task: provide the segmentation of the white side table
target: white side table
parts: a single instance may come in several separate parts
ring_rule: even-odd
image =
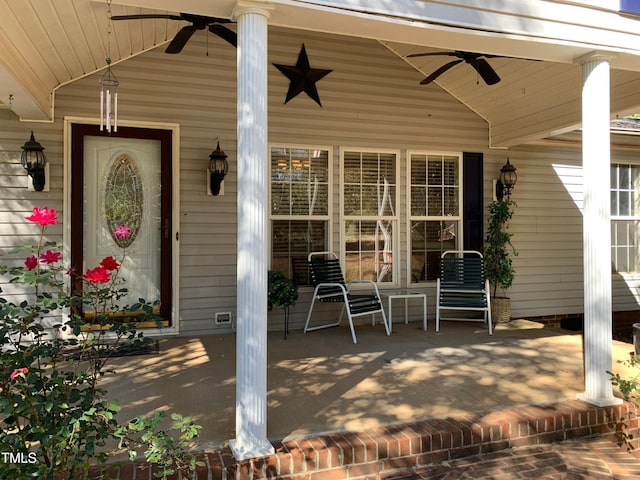
[[[388,298],[388,306],[389,330],[392,331],[392,303],[393,299],[404,299],[405,309],[405,324],[408,324],[408,303],[409,299],[417,298],[421,298],[423,303],[423,330],[427,331],[427,304],[426,293],[419,292],[414,290],[406,289],[393,289],[391,290],[380,290],[380,295]]]

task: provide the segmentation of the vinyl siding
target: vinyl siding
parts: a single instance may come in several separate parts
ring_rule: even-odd
[[[303,42],[312,67],[333,70],[317,84],[322,109],[303,93],[284,105],[289,82],[276,68],[269,66],[269,141],[274,144],[322,145],[332,148],[333,216],[330,226],[332,250],[340,251],[340,147],[399,150],[399,242],[398,277],[403,287],[407,281],[407,251],[406,158],[408,150],[478,152],[484,155],[485,203],[491,201],[491,183],[508,156],[518,169],[519,180],[512,197],[518,204],[511,228],[519,255],[515,260],[517,276],[510,293],[515,317],[582,312],[582,240],[580,150],[577,146],[531,145],[504,150],[489,150],[487,122],[435,85],[419,86],[420,75],[376,41],[273,28],[269,31],[269,63],[294,65]],[[206,44],[204,33],[195,35],[180,55],[167,55],[159,48],[112,67],[119,80],[119,120],[177,123],[180,127],[180,200],[179,316],[175,320],[184,336],[229,331],[231,327],[214,325],[215,312],[236,312],[236,205],[237,183],[235,50],[212,36]],[[63,117],[71,116],[96,118],[98,114],[98,75],[94,75],[59,89],[56,96],[56,117],[54,123],[22,123],[0,110],[0,248],[35,241],[33,230],[23,219],[34,206],[47,205],[63,211]],[[31,129],[44,147],[51,166],[50,192],[28,192],[24,187],[26,177],[19,163],[19,152]],[[222,197],[207,196],[205,169],[217,139],[228,157],[229,167]],[[615,278],[613,283],[617,309],[637,309],[637,288]],[[299,302],[291,311],[292,328],[299,328],[305,321],[311,290],[302,288]],[[269,315],[269,328],[282,329],[282,310],[276,310]],[[435,286],[428,286],[428,309],[432,325]],[[62,241],[62,226],[47,231],[50,240]],[[336,306],[321,306],[318,316],[337,314]],[[418,306],[411,308],[411,319],[418,319]],[[623,151],[624,158],[634,157],[635,151]],[[395,316],[402,314],[400,301]]]
[[[519,180],[512,197],[518,203],[510,230],[514,234],[513,241],[519,253],[514,262],[516,277],[510,293],[514,316],[521,317],[583,312],[583,251],[581,147],[579,143],[559,146],[555,141],[532,146],[523,146],[511,149],[509,153],[511,160],[518,168]],[[618,273],[612,276],[613,311],[635,310],[639,308],[638,297],[639,276],[627,276],[626,281]],[[612,162],[640,162],[640,156],[635,149],[612,148]],[[613,145],[617,140],[615,134],[612,138]]]

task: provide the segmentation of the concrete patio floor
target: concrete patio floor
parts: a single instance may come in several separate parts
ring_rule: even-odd
[[[505,325],[498,325],[491,337],[479,323],[443,322],[440,333],[435,333],[432,322],[425,333],[420,323],[394,324],[392,336],[386,337],[382,326],[357,325],[358,345],[353,344],[346,326],[308,333],[293,330],[285,341],[281,332],[270,332],[268,338],[268,436],[270,440],[289,440],[314,434],[345,430],[360,430],[431,418],[442,418],[573,399],[584,390],[582,344],[582,334],[555,328],[542,328],[539,323],[517,320]],[[110,398],[118,399],[122,407],[121,420],[160,409],[192,416],[203,426],[196,449],[214,449],[222,447],[235,435],[235,334],[213,336],[172,338],[160,340],[160,353],[156,354],[116,358],[109,364],[118,374],[106,376],[102,384]],[[613,341],[614,372],[623,369],[615,360],[627,358],[633,346]]]

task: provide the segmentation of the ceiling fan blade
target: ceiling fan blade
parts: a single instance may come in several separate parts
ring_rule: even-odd
[[[498,58],[515,59],[520,60],[535,61],[537,62],[542,60],[540,60],[532,59],[523,57],[507,56],[503,55],[483,54],[482,56],[486,58]]]
[[[487,85],[492,85],[497,84],[501,80],[497,73],[485,59],[481,58],[478,58],[467,61],[478,73]]]
[[[237,34],[228,28],[222,25],[218,24],[210,24],[209,27],[209,31],[223,39],[232,45],[232,46],[237,47]]]
[[[135,14],[133,15],[115,15],[111,17],[111,20],[123,20],[144,19],[162,19],[179,20],[183,20],[182,16],[167,14]]]
[[[231,23],[235,23],[234,21],[229,19],[217,17],[207,17],[210,18],[210,23],[217,23],[224,24]]]
[[[464,60],[455,60],[444,65],[439,68],[419,83],[422,85],[425,85],[430,83],[442,74],[449,70],[454,66],[462,62]]]
[[[168,46],[165,52],[171,54],[176,54],[182,51],[184,47],[193,34],[198,30],[194,25],[189,25],[184,27],[177,33]]]
[[[429,52],[425,53],[419,53],[411,54],[407,55],[407,58],[411,58],[427,56],[459,56],[457,53],[453,52]]]

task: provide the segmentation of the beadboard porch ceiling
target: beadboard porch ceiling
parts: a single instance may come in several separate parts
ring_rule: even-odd
[[[574,129],[580,125],[582,72],[575,59],[599,48],[597,21],[613,25],[621,43],[637,38],[639,20],[622,17],[616,12],[583,8],[584,20],[568,29],[569,21],[560,18],[568,13],[548,5],[564,2],[539,2],[541,11],[531,11],[531,2],[512,2],[513,12],[494,11],[489,17],[491,1],[478,7],[474,2],[432,2],[421,0],[399,0],[391,3],[333,0],[273,0],[269,25],[376,39],[414,69],[416,84],[447,61],[450,57],[429,57],[407,58],[410,53],[459,50],[521,58],[493,58],[489,61],[503,81],[487,87],[468,64],[459,64],[434,82],[486,120],[490,128],[489,146],[502,148]],[[168,20],[136,20],[115,22],[109,27],[106,2],[93,0],[0,0],[0,45],[0,108],[9,108],[23,121],[51,121],[55,114],[55,93],[58,88],[103,69],[108,55],[116,64],[154,48],[162,48],[187,23]],[[613,47],[611,86],[612,113],[636,113],[640,108],[640,49]],[[175,13],[175,0],[116,0],[111,5],[111,15],[147,13]],[[217,17],[232,18],[235,0],[187,0],[180,3],[180,11]],[[385,9],[416,13],[413,18],[390,15]],[[490,31],[501,20],[500,34]],[[551,36],[560,31],[568,33],[562,38]],[[214,45],[220,40],[212,36],[209,41]],[[173,56],[166,55],[168,69]],[[527,4],[530,11],[519,11]],[[111,27],[111,42],[106,39]],[[195,35],[208,35],[204,30]]]

